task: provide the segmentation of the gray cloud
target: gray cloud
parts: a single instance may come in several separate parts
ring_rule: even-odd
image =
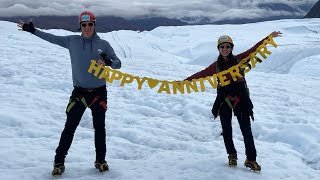
[[[178,1],[166,0],[122,0],[118,1],[110,0],[52,0],[48,1],[32,0],[0,0],[0,16],[4,17],[15,16],[26,16],[49,15],[58,15],[62,16],[67,15],[77,15],[86,10],[94,12],[97,16],[108,15],[118,16],[126,18],[130,18],[150,16],[161,16],[171,18],[194,17],[207,17],[213,21],[233,19],[237,17],[252,18],[257,18],[278,15],[299,15],[303,16],[307,13],[305,10],[297,8],[304,6],[310,7],[319,0],[236,0],[183,0]],[[276,11],[271,8],[263,8],[262,5],[271,3],[281,3],[289,5],[292,8],[296,10],[295,12],[281,11]]]

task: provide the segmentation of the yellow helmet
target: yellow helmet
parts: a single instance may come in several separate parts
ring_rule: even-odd
[[[232,47],[234,46],[233,41],[234,40],[230,39],[232,38],[226,35],[222,35],[224,36],[220,36],[217,43],[217,47],[219,47],[220,44],[225,43],[230,43]]]

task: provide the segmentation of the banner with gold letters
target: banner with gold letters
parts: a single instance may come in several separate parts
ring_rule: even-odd
[[[119,71],[106,66],[97,65],[95,60],[91,60],[91,64],[88,70],[89,73],[93,73],[94,76],[100,79],[104,78],[107,82],[111,83],[115,81],[120,81],[120,86],[125,86],[125,84],[129,84],[135,81],[137,82],[138,86],[137,88],[141,91],[143,84],[147,83],[151,89],[158,88],[158,93],[176,94],[178,93],[185,94],[183,93],[200,92],[198,91],[205,92],[205,82],[209,82],[212,88],[217,88],[218,82],[218,78],[221,86],[225,86],[231,83],[231,81],[227,79],[226,74],[230,74],[235,81],[242,76],[239,70],[244,69],[245,73],[249,72],[252,68],[256,67],[256,63],[260,63],[263,61],[256,55],[259,55],[265,59],[271,54],[266,45],[270,44],[276,49],[277,45],[273,40],[272,35],[269,35],[257,49],[247,57],[243,59],[236,65],[231,67],[227,70],[225,70],[211,76],[205,77],[207,78],[194,79],[191,81],[170,81],[153,79],[153,78],[134,76],[129,74],[123,73]]]

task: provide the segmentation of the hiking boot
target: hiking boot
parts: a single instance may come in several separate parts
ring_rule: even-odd
[[[65,170],[65,168],[64,163],[54,163],[54,169],[52,171],[52,175],[54,176],[58,176],[62,175],[62,174]]]
[[[104,160],[96,160],[94,163],[94,164],[96,168],[97,169],[101,172],[108,171],[109,169],[109,167],[106,161]]]
[[[228,163],[230,167],[234,167],[237,166],[237,154],[229,154],[228,159],[229,159],[229,163]]]
[[[247,158],[246,161],[244,163],[245,167],[249,167],[251,169],[249,170],[260,172],[261,170],[261,166],[255,161],[249,161]]]

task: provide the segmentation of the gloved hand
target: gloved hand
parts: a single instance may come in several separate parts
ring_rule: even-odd
[[[22,29],[24,31],[30,32],[30,33],[34,34],[34,33],[36,29],[35,30],[34,26],[32,22],[29,22],[29,24],[25,23],[23,24]]]
[[[107,58],[107,56],[105,52],[101,52],[100,55],[102,59],[103,61],[104,59],[105,65],[106,66],[111,66],[112,64],[112,60]]]
[[[219,110],[219,109],[212,108],[212,113],[214,117],[215,120],[218,116]]]
[[[214,117],[215,120],[217,118],[219,114],[219,110],[223,101],[224,101],[223,98],[223,91],[224,93],[223,89],[219,88],[220,89],[218,93],[212,108],[212,113]]]
[[[249,110],[249,113],[248,111],[249,115],[254,122],[254,114],[252,110]]]

